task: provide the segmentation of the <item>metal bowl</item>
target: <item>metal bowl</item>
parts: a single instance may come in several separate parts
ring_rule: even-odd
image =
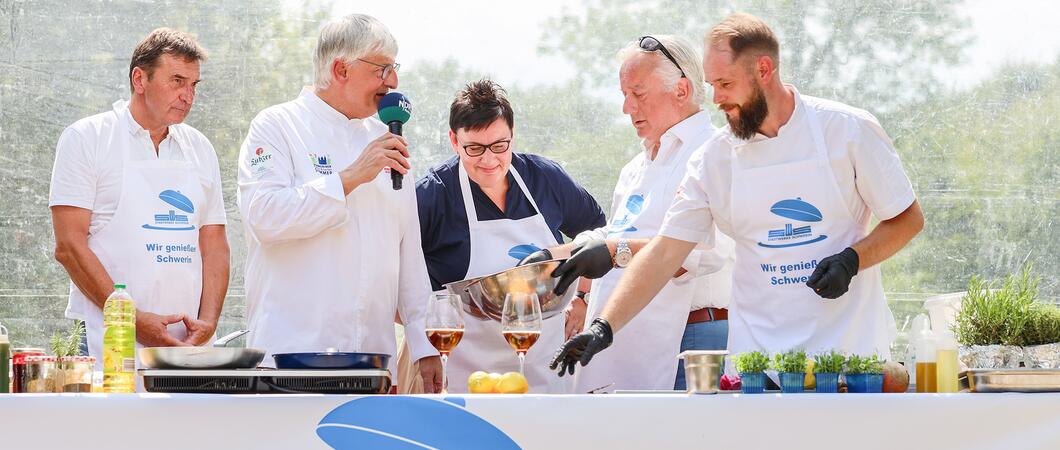
[[[486,314],[479,305],[480,302],[475,301],[467,288],[472,283],[477,282],[480,278],[477,277],[449,283],[443,285],[448,293],[460,297],[462,310],[472,317],[482,321],[491,320],[499,320],[499,317],[494,318]]]
[[[569,287],[561,297],[552,292],[558,280],[550,275],[564,260],[556,259],[516,267],[485,276],[468,284],[466,289],[470,293],[471,299],[482,313],[493,320],[500,321],[506,294],[514,292],[536,293],[540,299],[542,319],[547,319],[562,312],[574,296],[575,290]]]
[[[140,349],[138,355],[143,367],[153,369],[225,369],[254,368],[263,360],[265,353],[262,349],[248,348],[222,347],[192,347],[149,347]]]

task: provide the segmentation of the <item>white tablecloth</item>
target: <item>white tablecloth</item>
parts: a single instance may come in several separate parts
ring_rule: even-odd
[[[336,448],[407,449],[425,448],[617,449],[675,449],[698,448],[747,449],[965,449],[1060,449],[1060,394],[773,394],[751,395],[726,394],[695,396],[665,394],[623,395],[538,396],[470,395],[445,397],[437,396],[344,396],[300,395],[36,394],[0,395],[0,449],[60,448],[77,449],[108,448],[206,449],[279,448],[291,449]]]

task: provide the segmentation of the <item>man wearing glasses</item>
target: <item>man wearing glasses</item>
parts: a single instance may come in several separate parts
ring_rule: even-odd
[[[596,278],[592,283],[588,302],[576,299],[572,302],[570,318],[583,318],[576,330],[600,316],[632,255],[658,233],[667,210],[676,194],[691,155],[715,133],[708,114],[700,105],[705,101],[705,88],[699,54],[692,45],[673,36],[658,35],[643,37],[628,44],[619,54],[619,80],[624,99],[623,109],[640,138],[643,149],[622,170],[615,188],[610,225],[579,234],[569,246],[573,247],[571,258],[552,275],[562,277],[555,289],[562,290],[581,274]],[[693,250],[650,304],[628,325],[633,331],[616,336],[611,351],[598,356],[593,365],[578,372],[575,392],[584,392],[605,386],[605,390],[668,390],[674,388],[678,351],[686,349],[725,349],[727,334],[727,271],[712,275],[731,264],[731,245],[721,251],[700,249]],[[683,376],[678,376],[678,389],[684,389]]]
[[[407,173],[409,166],[406,140],[387,132],[387,126],[373,117],[384,94],[398,86],[395,39],[381,22],[366,15],[350,15],[324,25],[314,54],[314,86],[303,89],[298,99],[265,109],[252,121],[239,155],[238,197],[248,248],[245,283],[250,334],[248,346],[265,349],[267,353],[314,352],[332,348],[344,351],[396,354],[393,320],[398,312],[404,320],[411,354],[425,379],[441,379],[441,363],[424,330],[426,301],[431,292],[421,249],[414,190],[409,186],[394,191],[386,169]]]
[[[537,155],[514,152],[514,120],[512,108],[500,86],[488,79],[468,84],[451,104],[449,137],[455,155],[429,171],[416,185],[423,249],[433,290],[443,289],[443,284],[489,274],[515,266],[520,260],[539,249],[558,245],[564,234],[570,237],[605,224],[604,213],[593,197],[555,162]],[[451,392],[465,392],[467,375],[478,370],[499,372],[518,371],[518,359],[502,335],[499,322],[468,320],[458,349],[451,354],[448,365]],[[554,349],[563,342],[564,321],[561,315],[543,321],[541,339],[526,354],[525,371],[532,392],[562,392],[561,380],[546,367]]]

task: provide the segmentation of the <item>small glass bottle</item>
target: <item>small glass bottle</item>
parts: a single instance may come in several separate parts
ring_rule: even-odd
[[[937,377],[936,373],[937,369],[937,357],[934,336],[929,332],[923,332],[918,340],[916,351],[916,392],[921,393],[932,393],[937,392]]]

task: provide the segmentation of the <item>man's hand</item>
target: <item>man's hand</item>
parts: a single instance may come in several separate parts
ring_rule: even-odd
[[[423,384],[424,393],[438,393],[442,392],[443,387],[442,368],[441,361],[439,356],[428,356],[418,360],[418,365]]]
[[[592,240],[575,247],[572,251],[571,256],[552,272],[551,277],[560,279],[553,290],[556,295],[562,295],[572,283],[580,277],[595,279],[602,277],[613,268],[612,253],[605,240]]]
[[[342,180],[345,193],[349,194],[354,188],[375,179],[385,167],[389,167],[393,170],[397,170],[400,174],[407,174],[411,167],[407,159],[409,155],[407,148],[407,142],[402,136],[386,133],[368,144],[358,158],[348,167],[339,173]]]
[[[162,315],[137,310],[136,313],[136,333],[137,341],[146,347],[158,347],[181,346],[187,345],[185,343],[171,336],[166,329],[166,325],[182,322],[186,317],[178,314]]]
[[[195,319],[185,316],[183,321],[187,330],[187,336],[183,341],[184,345],[197,346],[205,344],[213,335],[216,330],[216,323]]]
[[[558,374],[562,377],[565,372],[573,376],[575,364],[579,362],[583,366],[587,365],[593,356],[611,345],[613,338],[611,326],[607,321],[601,318],[596,318],[590,325],[588,330],[577,335],[570,339],[557,351],[550,364],[550,368],[554,370],[558,368]]]
[[[565,315],[565,335],[564,339],[569,339],[574,335],[582,330],[587,308],[587,303],[581,298],[576,296],[564,311]]]
[[[839,297],[846,293],[853,276],[857,275],[859,264],[859,256],[854,250],[848,247],[839,253],[822,259],[805,284],[823,298],[834,299]]]
[[[519,261],[516,266],[521,266],[533,263],[548,261],[554,258],[550,250],[546,248],[547,249],[542,249],[530,254]]]

